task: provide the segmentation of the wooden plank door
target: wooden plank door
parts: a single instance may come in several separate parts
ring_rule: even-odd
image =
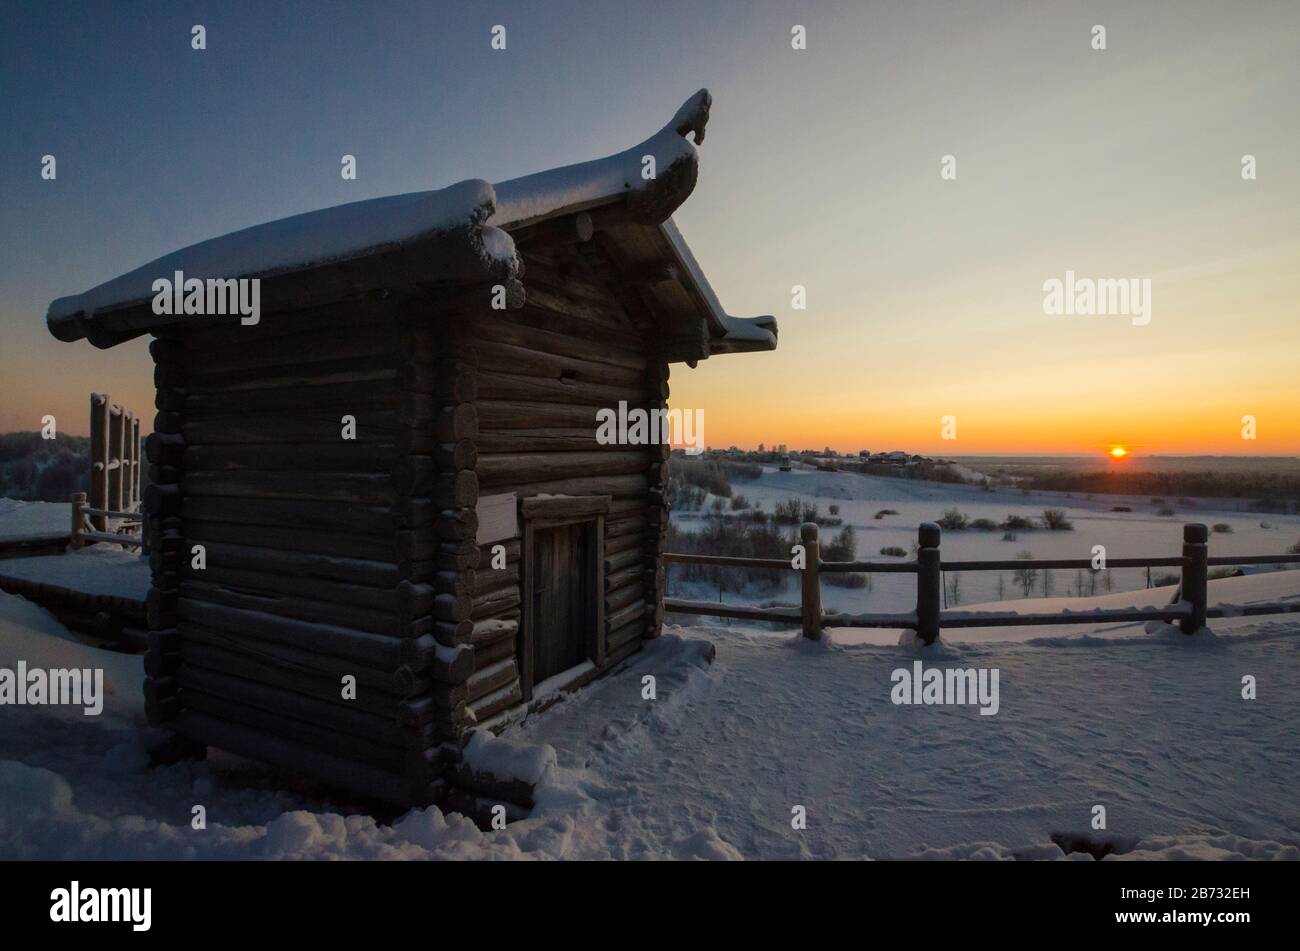
[[[566,524],[534,530],[532,541],[532,683],[536,685],[587,660],[590,620],[592,613],[591,568],[587,526],[582,524]]]

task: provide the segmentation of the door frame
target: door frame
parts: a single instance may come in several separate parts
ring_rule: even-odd
[[[604,549],[605,519],[610,507],[611,496],[551,496],[523,498],[520,505],[523,528],[520,558],[522,590],[517,653],[523,703],[532,700],[534,685],[534,662],[533,597],[536,580],[533,576],[534,534],[537,529],[547,529],[577,524],[587,526],[590,573],[588,580],[594,599],[592,623],[586,650],[588,659],[598,667],[605,663],[606,639],[604,602]]]

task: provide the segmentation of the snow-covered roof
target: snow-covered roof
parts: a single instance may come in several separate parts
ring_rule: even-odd
[[[260,278],[263,311],[302,304],[304,287],[315,287],[322,296],[337,288],[357,292],[401,282],[517,283],[523,270],[511,233],[554,218],[622,202],[634,227],[658,231],[653,246],[669,248],[681,292],[674,302],[708,324],[709,353],[774,349],[777,327],[772,317],[738,318],[726,314],[670,216],[694,188],[698,166],[697,146],[703,139],[712,97],[703,89],[687,100],[662,129],[634,147],[605,158],[546,171],[494,185],[480,179],[466,180],[445,188],[354,202],[269,222],[185,247],[81,293],[53,300],[45,317],[51,334],[63,341],[88,340],[106,348],[183,317],[153,314],[154,282],[182,273],[186,280]],[[655,176],[643,178],[644,157],[654,156]]]

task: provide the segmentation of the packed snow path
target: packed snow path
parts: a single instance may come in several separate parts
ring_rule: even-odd
[[[956,646],[940,665],[1000,668],[1000,711],[983,717],[976,707],[896,706],[890,702],[891,672],[917,656],[901,647],[833,648],[779,636],[712,629],[706,632],[717,648],[717,664],[658,699],[670,712],[640,716],[640,678],[624,676],[601,686],[573,707],[536,719],[524,732],[556,747],[562,767],[594,766],[611,790],[607,822],[625,835],[629,858],[650,843],[691,843],[714,835],[747,858],[846,858],[911,856],[932,848],[958,857],[990,852],[1049,858],[1053,833],[1089,833],[1093,804],[1106,806],[1108,834],[1119,839],[1224,835],[1289,844],[1291,857],[1300,857],[1300,803],[1294,790],[1300,777],[1300,641],[1293,623],[1261,622],[1246,636],[1193,641],[1176,634],[1154,634],[1144,639]],[[1241,676],[1258,678],[1259,700],[1241,700]],[[791,809],[806,806],[807,830],[791,829]]]

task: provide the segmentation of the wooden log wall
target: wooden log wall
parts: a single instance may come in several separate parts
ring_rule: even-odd
[[[164,328],[153,342],[157,414],[145,447],[152,481],[145,500],[152,539],[146,696],[148,718],[189,737],[405,805],[439,799],[467,729],[520,704],[521,541],[506,539],[504,566],[492,567],[492,543],[479,545],[476,505],[486,494],[608,496],[600,600],[606,631],[604,670],[616,666],[660,630],[663,575],[658,559],[667,525],[664,485],[669,447],[598,444],[596,412],[621,402],[646,410],[665,407],[668,371],[644,320],[630,320],[624,301],[564,241],[528,248],[528,298],[512,295],[513,310],[492,310],[490,287],[435,300],[373,298],[264,316],[255,328],[229,322]],[[342,677],[355,677],[356,697],[344,697]],[[355,423],[354,438],[344,438],[345,415]]]
[[[583,266],[581,259],[562,243],[529,248],[525,263],[527,301],[521,309],[493,310],[483,305],[448,322],[448,347],[457,353],[456,385],[440,374],[443,390],[465,401],[474,393],[473,469],[479,494],[514,493],[520,500],[535,495],[609,495],[613,502],[605,519],[604,588],[600,595],[606,626],[606,670],[639,649],[642,638],[659,633],[662,573],[656,568],[666,526],[663,486],[669,447],[602,445],[596,441],[597,410],[627,401],[629,407],[662,408],[668,395],[667,364],[654,358],[651,340],[632,324],[620,305]],[[474,651],[473,673],[466,687],[470,710],[479,724],[521,702],[519,631],[522,592],[520,538],[505,542],[505,567],[492,568],[492,543],[481,546],[477,569],[457,568],[456,601],[446,601],[447,617],[458,623],[438,626],[447,643],[469,643]],[[444,417],[458,405],[449,397],[439,410]]]
[[[230,323],[169,329],[153,341],[158,412],[146,448],[152,481],[145,503],[155,537],[145,706],[151,719],[198,741],[316,776],[364,794],[405,804],[433,801],[440,795],[446,763],[470,718],[466,711],[473,648],[437,633],[452,574],[478,557],[466,516],[476,499],[472,458],[455,437],[464,420],[441,417],[435,368],[441,359],[429,321],[407,321],[396,301],[366,299],[306,311],[265,315],[255,328]],[[462,463],[468,479],[442,479],[439,459]],[[344,695],[344,677],[355,677],[355,697]]]

